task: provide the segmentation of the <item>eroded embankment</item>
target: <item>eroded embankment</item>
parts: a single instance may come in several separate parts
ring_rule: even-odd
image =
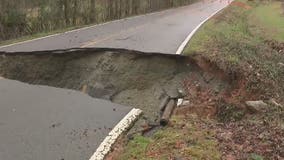
[[[159,122],[159,105],[162,99],[165,94],[175,97],[177,93],[177,89],[186,89],[185,81],[192,80],[195,85],[201,84],[208,85],[212,88],[216,88],[218,91],[228,87],[225,79],[212,71],[212,74],[208,73],[202,71],[202,67],[198,66],[195,61],[188,57],[177,55],[170,55],[154,53],[144,53],[126,50],[86,49],[75,49],[71,50],[41,52],[23,53],[2,53],[0,60],[0,76],[32,84],[46,85],[61,88],[65,88],[79,90],[88,94],[93,97],[107,99],[116,103],[142,109],[145,117],[141,119],[147,122],[147,124]]]

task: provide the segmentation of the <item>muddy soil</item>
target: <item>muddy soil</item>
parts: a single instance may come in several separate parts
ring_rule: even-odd
[[[79,90],[88,94],[93,97],[106,99],[116,103],[142,109],[144,113],[142,120],[148,123],[158,123],[159,117],[159,107],[160,102],[166,94],[172,96],[176,96],[178,89],[183,89],[184,80],[194,74],[199,79],[204,79],[203,75],[198,67],[193,60],[188,57],[176,55],[170,55],[154,53],[144,53],[126,50],[86,49],[73,49],[68,50],[41,52],[21,53],[1,53],[0,64],[0,76],[10,79],[18,80],[27,83]],[[215,80],[214,84],[223,82]]]

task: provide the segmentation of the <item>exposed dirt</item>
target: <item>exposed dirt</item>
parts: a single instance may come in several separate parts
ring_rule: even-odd
[[[228,160],[257,159],[257,158],[280,159],[284,157],[282,149],[284,146],[284,132],[283,128],[284,116],[283,108],[271,104],[261,113],[252,113],[245,107],[245,101],[252,100],[256,100],[263,96],[257,92],[253,93],[247,91],[246,86],[247,81],[238,75],[225,73],[216,66],[200,56],[192,56],[192,63],[197,65],[196,69],[183,79],[183,87],[187,94],[184,100],[184,104],[175,110],[174,115],[184,117],[184,121],[188,120],[193,121],[196,125],[201,126],[202,130],[215,132],[214,134],[207,138],[216,140],[221,155],[221,159]],[[176,151],[171,151],[171,147],[177,149],[176,145],[172,146],[163,146],[163,149],[159,148],[158,151],[151,149],[146,150],[146,157],[150,158],[168,155],[168,159],[175,159]],[[174,128],[177,133],[187,136],[194,131],[186,130],[182,127],[175,126],[175,123],[171,123],[165,130]],[[110,160],[114,159],[126,151],[116,146],[113,151],[109,156]],[[183,142],[179,149],[181,154],[189,147]],[[191,159],[191,155],[178,157],[184,159]],[[192,115],[198,115],[199,118],[192,118]],[[207,149],[200,148],[199,153]],[[124,141],[121,146],[125,146],[126,141]],[[174,144],[181,144],[178,141]],[[154,143],[149,146],[155,145]]]
[[[0,63],[0,76],[10,79],[13,79],[33,84],[37,84],[79,90],[88,94],[93,97],[106,99],[124,105],[142,109],[145,114],[141,121],[149,123],[158,123],[159,113],[159,104],[162,97],[166,94],[172,95],[178,89],[182,89],[183,85],[183,79],[190,76],[192,72],[199,72],[198,67],[194,64],[190,58],[183,56],[159,54],[149,54],[125,50],[86,49],[73,49],[75,50],[59,51],[24,53],[17,53],[1,54]]]
[[[272,159],[284,159],[284,154],[283,150],[284,146],[284,133],[283,122],[284,112],[283,107],[272,104],[268,101],[265,101],[270,105],[261,112],[263,113],[252,113],[245,107],[245,101],[261,99],[263,95],[257,92],[248,92],[245,86],[248,82],[237,75],[229,75],[225,74],[211,63],[199,56],[194,58],[202,69],[206,84],[192,76],[184,82],[188,97],[188,103],[182,107],[177,109],[176,114],[180,115],[189,114],[196,114],[200,117],[216,120],[216,122],[213,121],[210,125],[203,125],[204,128],[214,130],[216,133],[215,137],[218,141],[220,149],[222,153],[222,159],[229,160],[240,159],[255,159],[252,157],[257,156]],[[213,78],[222,80],[218,82],[208,83],[208,79],[215,80]]]
[[[138,131],[151,131],[151,128],[155,128],[158,123],[159,117],[159,105],[162,99],[165,94],[171,95],[175,93],[177,89],[182,89],[187,93],[183,105],[175,110],[174,114],[180,116],[191,117],[188,115],[197,114],[201,120],[193,122],[200,125],[204,129],[216,132],[211,138],[217,139],[219,149],[222,154],[222,159],[245,159],[256,154],[265,157],[273,157],[270,159],[280,159],[284,157],[282,149],[283,147],[283,108],[271,105],[262,113],[252,114],[247,110],[244,104],[246,100],[258,100],[262,96],[256,92],[247,92],[246,86],[247,81],[236,73],[227,73],[222,71],[214,64],[200,56],[194,56],[190,57],[175,55],[169,55],[154,53],[143,53],[134,51],[122,50],[88,49],[43,52],[31,53],[17,53],[1,54],[0,63],[0,77],[14,79],[33,84],[47,85],[57,87],[79,90],[92,96],[98,98],[103,98],[117,103],[142,109],[144,113],[144,115],[129,133],[128,137],[121,137],[108,158],[109,160],[114,159],[125,151],[120,147],[125,145],[132,135]],[[209,123],[203,123],[203,119],[211,119]],[[176,128],[172,123],[170,127]]]
[[[176,114],[195,113],[201,117],[206,118],[214,118],[216,116],[225,121],[236,118],[234,114],[241,110],[245,111],[245,106],[243,105],[246,100],[254,99],[253,98],[258,95],[247,93],[241,82],[240,77],[234,74],[227,74],[221,70],[215,65],[211,63],[202,57],[198,55],[193,57],[196,63],[202,70],[201,75],[201,79],[198,75],[194,74],[183,81],[184,87],[187,92],[187,97],[185,98],[186,104],[176,110]],[[226,107],[227,104],[231,104],[231,107],[228,108],[234,110],[229,110]],[[232,113],[227,113],[226,111],[230,112]]]

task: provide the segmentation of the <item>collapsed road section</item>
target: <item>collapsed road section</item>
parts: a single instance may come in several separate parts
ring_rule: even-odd
[[[142,109],[145,114],[145,118],[152,122],[158,121],[160,100],[166,95],[170,95],[172,97],[176,97],[176,90],[183,87],[182,80],[192,72],[196,70],[194,65],[191,64],[190,59],[184,56],[159,54],[144,53],[126,50],[94,49],[75,49],[71,50],[53,51],[42,52],[20,53],[2,53],[0,60],[0,76],[9,79],[18,80],[27,83],[38,85],[44,85],[61,88],[71,89],[81,91],[88,94],[93,97],[109,100],[116,103]]]
[[[92,97],[106,100],[118,104],[141,109],[144,114],[137,122],[128,133],[130,134],[149,131],[149,127],[153,126],[166,125],[169,118],[176,104],[177,99],[183,93],[184,83],[190,77],[195,77],[196,81],[201,80],[205,83],[205,80],[209,77],[209,81],[213,81],[214,85],[225,84],[220,81],[216,81],[209,76],[203,73],[201,68],[189,57],[178,55],[173,55],[154,53],[145,53],[129,50],[107,49],[72,49],[68,50],[47,51],[37,52],[13,53],[1,53],[0,60],[0,77],[19,81],[35,85],[41,85],[74,90],[87,94]],[[112,122],[117,120],[114,115],[100,114],[100,109],[93,105],[95,113],[87,112],[85,117],[79,120],[81,125],[86,127],[81,129],[91,129],[92,124],[81,124],[89,116],[103,122],[106,119]],[[66,103],[77,104],[76,110],[81,114],[84,110],[84,106],[75,101],[76,95],[74,99],[70,98],[63,99]],[[71,125],[74,121],[72,118],[68,119],[69,115],[62,114],[59,118],[64,120]],[[49,119],[51,124],[54,115],[50,112],[50,116],[46,115]],[[120,108],[118,107],[112,109],[110,112],[119,111],[125,107]],[[61,148],[66,146],[54,146],[53,151],[57,148]],[[100,105],[103,110],[111,108]],[[55,113],[56,107],[51,103],[46,105],[52,105]],[[53,95],[46,95],[47,99],[55,96]],[[61,122],[54,121],[55,127]],[[31,113],[38,112],[35,110],[30,110]],[[95,121],[93,125],[101,125]],[[31,129],[37,126],[31,125]],[[114,126],[108,126],[105,128],[110,128]],[[33,99],[38,99],[35,95]],[[81,149],[85,149],[78,144]],[[21,93],[16,95],[20,97]],[[77,115],[74,113],[72,117]],[[88,144],[93,146],[96,144]],[[58,110],[61,110],[59,106]],[[39,138],[41,134],[38,134]]]

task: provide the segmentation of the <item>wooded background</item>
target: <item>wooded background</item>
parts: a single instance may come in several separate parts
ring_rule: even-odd
[[[26,35],[30,35],[42,32],[50,32],[56,30],[63,29],[76,26],[99,23],[122,18],[134,15],[142,14],[165,9],[185,5],[197,0],[0,0],[0,41],[16,38]]]

